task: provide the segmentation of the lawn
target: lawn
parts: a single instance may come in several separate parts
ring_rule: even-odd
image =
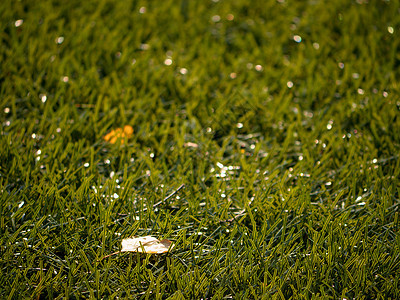
[[[0,122],[0,298],[5,299],[116,299],[400,299],[400,294],[400,97],[400,2],[392,0],[278,1],[213,0],[119,1],[3,0],[0,5]],[[164,254],[120,253],[123,238],[151,236],[172,241],[174,247]],[[107,142],[104,137],[130,125],[134,132]]]

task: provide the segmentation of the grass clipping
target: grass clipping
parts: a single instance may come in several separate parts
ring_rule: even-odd
[[[122,239],[122,250],[118,251],[103,257],[104,258],[120,253],[125,252],[135,252],[153,254],[161,254],[166,253],[174,247],[174,244],[170,241],[166,239],[161,240],[161,241],[154,237],[150,236],[143,236],[145,237],[132,238]]]

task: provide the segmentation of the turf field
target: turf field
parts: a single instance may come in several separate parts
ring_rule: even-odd
[[[400,159],[400,2],[392,0],[312,0],[244,1],[215,0],[117,1],[3,0],[0,4],[0,248],[0,299],[11,299],[301,299],[400,299]],[[118,253],[123,238],[151,236],[172,241],[174,246],[166,254]]]

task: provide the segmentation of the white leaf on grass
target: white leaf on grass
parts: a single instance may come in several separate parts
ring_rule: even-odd
[[[168,250],[173,248],[174,246],[171,241],[165,239],[161,241],[153,237],[149,236],[143,236],[145,237],[132,238],[122,239],[122,247],[121,252],[141,252],[155,254],[159,254],[168,252]]]

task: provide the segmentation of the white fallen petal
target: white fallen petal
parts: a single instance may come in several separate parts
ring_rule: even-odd
[[[152,253],[159,254],[168,252],[169,249],[173,247],[172,242],[168,240],[164,240],[160,241],[154,237],[148,236],[133,238],[122,239],[122,247],[121,252],[139,252]]]

